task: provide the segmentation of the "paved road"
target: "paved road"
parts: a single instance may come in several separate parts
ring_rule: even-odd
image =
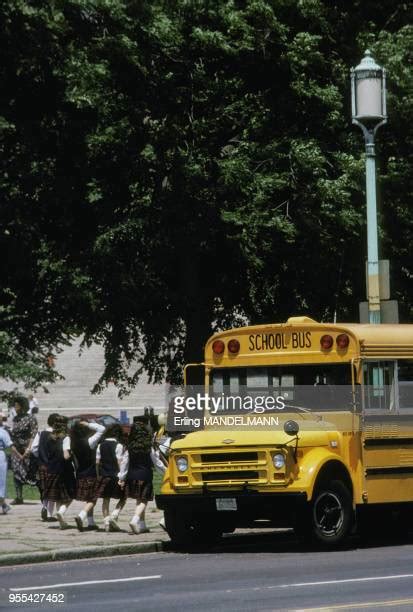
[[[24,609],[36,610],[59,609],[74,611],[86,610],[103,612],[115,610],[163,611],[172,612],[186,609],[190,611],[269,610],[357,610],[374,609],[406,610],[413,609],[413,539],[406,544],[386,541],[359,548],[354,545],[346,550],[331,552],[319,552],[301,549],[290,534],[267,534],[235,537],[225,545],[206,553],[193,554],[169,552],[85,561],[77,561],[2,568],[0,576],[0,608],[10,610],[23,608],[7,602],[10,594],[65,593],[65,605],[27,605]]]

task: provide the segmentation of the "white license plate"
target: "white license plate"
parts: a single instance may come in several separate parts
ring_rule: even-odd
[[[237,502],[235,498],[217,498],[216,501],[216,507],[218,511],[236,511],[237,509]]]

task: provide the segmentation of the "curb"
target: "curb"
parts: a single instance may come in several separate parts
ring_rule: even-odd
[[[28,553],[24,553],[8,554],[0,557],[0,566],[40,563],[55,561],[74,560],[78,559],[113,556],[155,552],[161,552],[164,548],[164,541],[155,541],[153,542],[145,542],[134,544],[124,544],[104,546],[97,546],[83,547],[75,549],[65,549]]]

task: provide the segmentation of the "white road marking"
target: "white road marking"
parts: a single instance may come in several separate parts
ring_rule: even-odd
[[[343,579],[327,581],[308,582],[277,585],[269,587],[267,588],[284,588],[293,587],[316,586],[345,583],[362,582],[385,580],[402,579],[409,578],[413,578],[413,574],[404,574],[400,575],[376,576],[368,577],[347,579]]]
[[[24,587],[10,588],[9,590],[14,592],[29,591],[39,590],[46,589],[63,588],[73,586],[91,585],[111,583],[126,582],[145,580],[158,579],[162,578],[162,575],[153,575],[149,576],[144,576],[125,578],[112,579],[98,580],[84,581],[80,582],[60,583],[49,585],[38,586]]]
[[[293,612],[331,612],[335,610],[344,610],[368,608],[372,607],[376,608],[381,607],[390,607],[394,608],[396,606],[411,606],[413,602],[413,599],[401,599],[399,600],[382,601],[368,602],[364,602],[343,604],[331,605],[326,607],[308,608],[297,609]]]
[[[333,585],[342,583],[365,582],[381,580],[398,579],[413,578],[413,574],[404,574],[400,575],[378,576],[357,578],[333,580],[329,581],[304,582],[302,583],[293,583],[277,585],[265,585],[258,587],[242,587],[235,589],[226,589],[225,592],[230,593],[244,591],[256,591],[271,590],[281,588],[283,588],[314,586]]]

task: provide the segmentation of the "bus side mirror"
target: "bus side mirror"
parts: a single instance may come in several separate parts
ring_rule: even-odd
[[[297,435],[299,431],[299,425],[296,421],[292,420],[289,420],[285,422],[284,427],[284,432],[288,435],[293,436],[297,436]]]

